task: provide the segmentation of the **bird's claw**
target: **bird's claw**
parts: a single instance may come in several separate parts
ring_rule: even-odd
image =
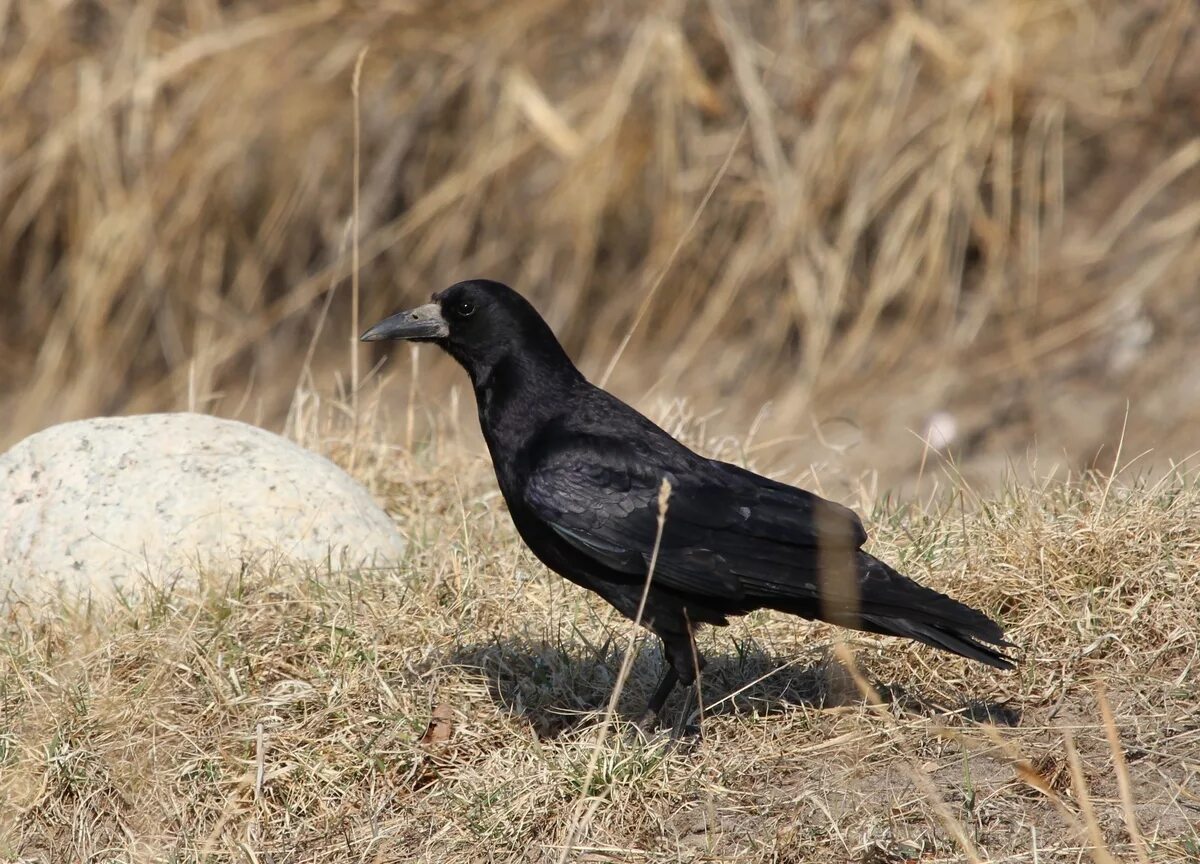
[[[641,722],[644,718],[633,724],[630,733],[630,740],[652,749],[661,749],[665,753],[685,754],[694,751],[703,739],[699,726],[690,724],[681,730],[674,728],[655,728],[655,725],[645,725]]]
[[[673,728],[671,732],[671,739],[674,741],[692,741],[698,744],[703,738],[702,730],[699,724],[690,723],[679,727]]]

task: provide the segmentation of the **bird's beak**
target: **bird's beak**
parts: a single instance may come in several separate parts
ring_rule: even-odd
[[[369,329],[360,337],[361,341],[404,340],[429,340],[443,338],[449,335],[449,327],[441,312],[439,304],[430,303],[411,310],[395,314],[385,319]]]

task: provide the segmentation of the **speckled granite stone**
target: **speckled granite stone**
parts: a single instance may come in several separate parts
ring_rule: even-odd
[[[29,595],[48,588],[109,594],[115,585],[133,589],[147,577],[157,584],[196,574],[199,567],[240,566],[241,561],[302,561],[341,568],[393,564],[404,552],[405,542],[392,522],[364,489],[333,463],[283,438],[251,425],[199,414],[177,413],[94,419],[55,426],[27,438],[0,457],[0,595]]]

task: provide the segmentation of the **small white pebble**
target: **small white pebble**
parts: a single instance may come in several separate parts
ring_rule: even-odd
[[[947,412],[936,412],[927,421],[923,437],[930,447],[939,451],[945,450],[954,442],[958,433],[957,422],[953,416]]]

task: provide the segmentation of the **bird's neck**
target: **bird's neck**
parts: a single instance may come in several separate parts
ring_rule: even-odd
[[[482,432],[495,458],[498,445],[508,453],[520,451],[542,424],[569,409],[570,402],[579,385],[587,382],[571,363],[552,363],[536,356],[515,353],[506,355],[484,368],[470,370]]]

